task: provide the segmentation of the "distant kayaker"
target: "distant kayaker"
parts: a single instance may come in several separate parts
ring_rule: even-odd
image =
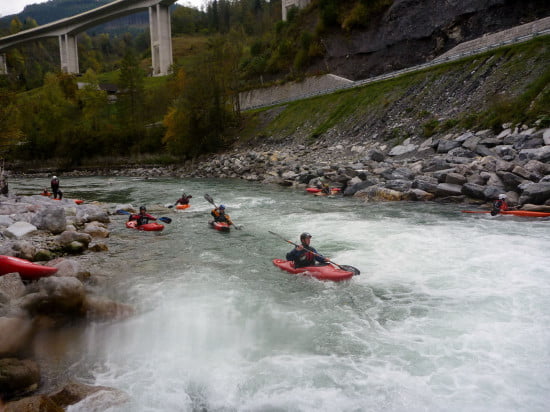
[[[57,176],[53,176],[50,183],[53,195],[54,200],[55,199],[57,199],[58,195],[60,200],[61,200],[63,195],[62,191],[59,188],[60,182]]]
[[[297,268],[310,266],[314,266],[318,262],[321,264],[326,264],[331,261],[317,252],[316,249],[310,246],[311,239],[312,235],[306,232],[305,232],[300,235],[301,244],[297,246],[289,252],[286,256],[286,260],[294,262],[294,267]]]
[[[182,197],[178,199],[175,203],[175,205],[185,205],[189,204],[189,199],[193,198],[192,197],[192,195],[188,195],[184,192],[183,191]]]
[[[331,190],[329,184],[326,183],[322,185],[321,193],[328,195],[332,194],[331,193]]]
[[[144,224],[147,224],[151,220],[155,221],[157,218],[147,213],[146,208],[145,206],[140,206],[139,210],[139,214],[131,214],[128,220],[131,221],[135,220],[137,223],[138,227]]]
[[[41,194],[42,196],[46,196],[47,197],[51,196],[51,194],[47,188],[45,188]]]
[[[492,206],[491,215],[495,216],[496,215],[502,211],[507,211],[509,208],[508,203],[507,205],[506,198],[507,198],[506,194],[499,194],[498,199],[494,201]]]
[[[214,221],[223,223],[224,222],[228,224],[229,225],[234,225],[230,218],[229,214],[225,214],[225,206],[222,204],[217,207],[211,211],[211,215],[214,217]]]

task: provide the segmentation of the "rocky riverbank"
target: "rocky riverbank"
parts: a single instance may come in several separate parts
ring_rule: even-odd
[[[409,138],[394,146],[374,135],[367,139],[351,138],[344,134],[329,134],[312,144],[292,138],[277,142],[260,142],[254,145],[235,146],[231,151],[205,157],[179,165],[163,167],[101,170],[103,174],[118,176],[201,178],[234,178],[292,187],[313,187],[322,182],[342,189],[344,196],[354,196],[367,202],[390,201],[436,201],[472,204],[484,204],[492,202],[499,194],[506,194],[510,205],[530,210],[550,211],[550,129],[506,124],[498,135],[489,130],[471,131],[467,130],[425,139],[418,137]],[[64,175],[94,175],[99,171],[88,170],[71,172]]]
[[[133,313],[132,307],[103,298],[98,292],[101,275],[94,272],[83,258],[85,253],[98,253],[108,250],[107,241],[109,234],[108,225],[110,221],[109,213],[105,206],[89,204],[76,205],[72,200],[57,201],[41,196],[17,196],[9,194],[0,196],[0,255],[18,257],[56,268],[57,272],[53,276],[43,277],[35,281],[22,278],[18,273],[11,273],[0,276],[0,411],[59,411],[101,390],[112,392],[113,402],[124,401],[125,395],[109,388],[99,388],[71,382],[55,393],[47,394],[41,393],[42,374],[34,353],[37,337],[45,333],[55,333],[68,325],[93,321],[103,321],[125,318]]]
[[[394,201],[438,201],[488,206],[494,198],[503,193],[507,194],[509,204],[528,210],[550,211],[550,129],[503,124],[503,132],[495,134],[489,130],[471,131],[467,130],[426,139],[410,138],[394,146],[374,135],[367,139],[353,138],[334,130],[313,143],[294,138],[277,141],[259,141],[252,145],[237,145],[227,152],[208,156],[180,165],[146,168],[73,171],[62,176],[104,175],[119,176],[201,178],[236,178],[295,188],[315,187],[321,182],[340,188],[344,196],[352,196],[367,202]],[[77,401],[99,390],[111,390],[107,388],[94,388],[72,383],[56,394],[27,396],[36,392],[40,381],[39,367],[32,356],[32,342],[37,333],[45,328],[54,330],[74,321],[121,318],[131,314],[133,308],[96,296],[97,275],[85,268],[79,255],[107,250],[109,210],[103,205],[76,205],[70,200],[56,201],[40,196],[0,196],[0,227],[2,239],[0,254],[20,257],[58,267],[58,274],[26,285],[16,273],[0,277],[0,370],[2,397],[10,401],[6,404],[7,410],[22,410],[20,397],[27,404],[54,405],[51,410],[68,405],[66,398]],[[124,402],[124,394],[113,392],[113,400]]]

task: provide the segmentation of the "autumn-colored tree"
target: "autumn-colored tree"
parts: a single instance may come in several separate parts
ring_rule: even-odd
[[[16,94],[0,87],[0,153],[5,154],[19,142],[23,135],[20,126],[20,121],[19,110],[16,104]]]
[[[121,135],[129,146],[131,139],[138,140],[144,135],[144,113],[143,109],[144,97],[144,78],[145,74],[139,66],[139,62],[136,55],[132,50],[128,50],[121,64],[119,79],[119,84],[120,92],[117,105],[118,111],[118,119]],[[139,144],[137,148],[139,152]]]

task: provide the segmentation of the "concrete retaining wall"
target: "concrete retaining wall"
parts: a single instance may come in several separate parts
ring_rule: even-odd
[[[353,85],[353,81],[335,75],[330,74],[318,76],[310,77],[301,82],[292,82],[279,86],[253,90],[241,93],[239,97],[240,101],[241,110],[246,110],[262,106],[266,104],[276,104],[280,102],[292,100],[299,97],[313,95],[318,92],[334,89],[339,89]]]

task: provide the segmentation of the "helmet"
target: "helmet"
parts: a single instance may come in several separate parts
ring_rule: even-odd
[[[218,208],[221,210],[225,210],[225,206],[222,204],[221,206],[220,204]]]
[[[53,176],[52,179],[57,179],[57,176]]]
[[[302,240],[306,238],[311,238],[312,236],[312,235],[306,232],[302,233],[300,236],[300,240]]]
[[[506,194],[501,194],[497,197],[500,199],[505,199],[507,198]]]
[[[141,211],[142,210],[146,210],[146,207],[144,206],[140,206],[139,210]]]

